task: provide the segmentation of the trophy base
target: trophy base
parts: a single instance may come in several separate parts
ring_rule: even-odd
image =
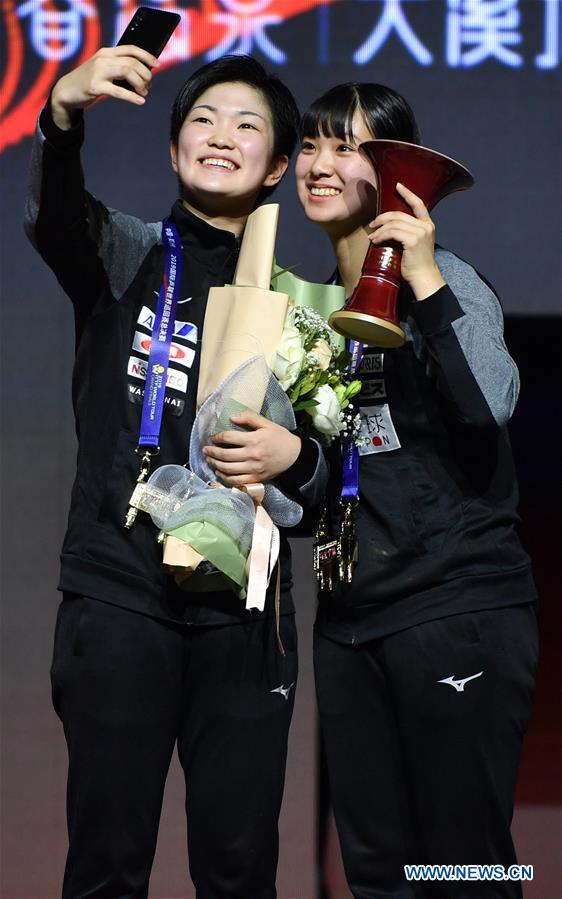
[[[334,311],[329,319],[329,326],[338,333],[344,337],[358,341],[369,346],[385,348],[396,348],[402,346],[405,340],[404,331],[398,326],[384,319],[364,313],[342,310]]]

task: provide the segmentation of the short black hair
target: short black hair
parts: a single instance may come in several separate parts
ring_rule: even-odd
[[[380,84],[349,82],[333,87],[313,102],[302,118],[300,129],[301,137],[317,137],[321,134],[343,140],[347,140],[353,136],[352,121],[356,110],[363,114],[367,126],[374,138],[397,140],[419,144],[421,139],[419,129],[413,111],[403,96],[392,89]]]
[[[230,54],[206,64],[195,71],[187,80],[179,91],[172,106],[170,137],[173,144],[177,145],[181,127],[194,104],[205,91],[216,84],[237,82],[247,84],[262,95],[270,110],[274,134],[273,159],[286,155],[290,159],[298,139],[300,114],[295,100],[289,88],[274,74],[269,74],[258,61],[251,56]],[[274,191],[274,187],[265,187],[260,194],[258,203]]]

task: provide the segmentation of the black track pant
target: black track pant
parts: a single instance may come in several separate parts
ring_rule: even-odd
[[[288,732],[292,711],[297,669],[294,615],[281,617],[281,633],[286,655],[278,651],[274,618],[246,624],[191,630],[88,598],[63,599],[58,614],[52,677],[54,707],[63,721],[69,753],[67,809],[70,844],[63,890],[63,899],[140,899],[147,896],[165,782],[175,743],[185,775],[190,871],[199,899],[274,899],[278,846],[277,824],[283,789]]]
[[[315,638],[315,667],[318,701],[334,810],[347,878],[355,899],[410,899],[415,896],[449,899],[514,899],[521,896],[521,883],[504,881],[407,883],[402,866],[412,863],[509,866],[516,861],[510,830],[517,771],[522,741],[530,716],[537,651],[537,631],[534,605],[459,615],[423,624],[385,638],[354,646],[341,645],[317,634]]]

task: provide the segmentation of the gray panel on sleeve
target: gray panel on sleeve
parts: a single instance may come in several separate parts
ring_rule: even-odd
[[[161,242],[162,222],[146,223],[135,217],[109,208],[109,220],[103,228],[99,250],[100,257],[109,280],[111,292],[117,300],[121,298],[134,279],[143,261],[151,248]]]
[[[513,413],[519,393],[519,376],[516,364],[510,356],[503,337],[503,316],[500,304],[495,294],[481,279],[471,266],[447,250],[436,249],[436,260],[444,278],[456,296],[465,315],[455,320],[451,324],[473,375],[480,388],[497,423],[501,426],[507,423]]]

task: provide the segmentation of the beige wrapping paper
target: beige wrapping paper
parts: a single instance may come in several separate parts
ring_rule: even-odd
[[[206,592],[213,589],[218,590],[225,589],[225,584],[220,573],[199,579],[197,570],[200,564],[204,561],[205,557],[187,543],[169,534],[165,534],[163,542],[163,564],[167,571],[174,579],[178,587],[187,592]]]
[[[180,568],[185,571],[186,576],[194,572],[205,557],[188,544],[169,534],[164,536],[163,564],[172,569]]]
[[[198,408],[234,369],[253,356],[264,354],[268,365],[281,339],[289,299],[288,295],[269,289],[271,276],[279,210],[278,204],[268,204],[257,209],[247,219],[233,284],[211,288],[208,298],[201,345],[201,358],[197,400]]]

